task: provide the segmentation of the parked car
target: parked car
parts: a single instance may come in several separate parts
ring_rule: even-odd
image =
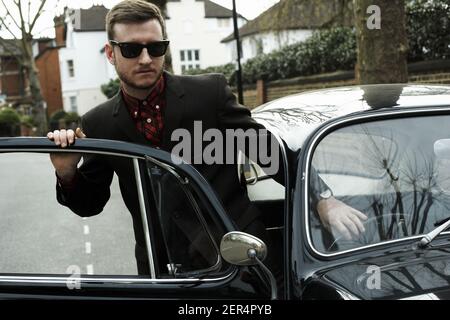
[[[124,142],[90,139],[79,140],[69,149],[57,148],[45,138],[0,138],[0,213],[0,297],[86,299],[106,298],[221,299],[435,299],[450,299],[450,233],[445,231],[450,222],[450,86],[398,85],[342,87],[296,94],[270,102],[252,111],[254,118],[280,139],[285,178],[284,185],[277,182],[256,164],[240,165],[251,201],[260,208],[273,244],[270,248],[259,239],[236,229],[211,186],[191,165],[173,162],[171,155],[161,150]],[[127,162],[137,185],[150,265],[149,276],[137,276],[134,257],[132,222],[113,181],[111,200],[100,215],[81,219],[57,203],[55,197],[55,176],[47,155],[52,152],[77,152],[115,158]],[[318,217],[311,194],[315,188],[317,174],[325,183],[334,197],[365,214],[364,232],[350,240],[325,228]],[[171,242],[172,236],[181,231],[174,228],[174,223],[157,213],[167,204],[161,195],[162,180],[185,206],[179,217],[197,225],[198,233],[185,236],[181,242]],[[284,272],[276,279],[264,264],[264,257],[278,253]],[[191,260],[192,255],[198,255],[199,261]]]

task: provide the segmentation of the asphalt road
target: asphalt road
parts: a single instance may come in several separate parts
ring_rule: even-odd
[[[131,216],[123,203],[116,176],[111,189],[111,198],[101,214],[87,218],[81,218],[56,202],[55,190],[55,175],[48,154],[15,153],[13,154],[0,154],[0,273],[60,274],[131,275],[137,275],[136,263],[134,256],[134,237]]]

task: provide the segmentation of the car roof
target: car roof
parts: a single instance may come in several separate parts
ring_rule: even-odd
[[[375,113],[390,110],[402,110],[406,108],[450,106],[450,86],[444,85],[421,85],[399,84],[379,84],[377,85],[367,85],[331,88],[290,95],[267,103],[252,110],[252,116],[269,130],[283,139],[291,150],[296,151],[300,149],[308,136],[323,123],[329,121],[352,114],[363,114],[369,112]]]

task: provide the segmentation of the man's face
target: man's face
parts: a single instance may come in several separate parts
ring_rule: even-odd
[[[108,43],[106,46],[106,53],[109,60],[113,64],[124,87],[128,93],[147,91],[152,88],[163,72],[164,60],[164,56],[158,57],[153,57],[149,55],[148,51],[144,48],[139,56],[135,58],[126,58],[122,56],[120,49],[117,45],[112,45]],[[143,44],[163,40],[162,28],[157,19],[153,19],[143,23],[129,24],[119,23],[114,25],[114,40],[121,42],[134,42]]]

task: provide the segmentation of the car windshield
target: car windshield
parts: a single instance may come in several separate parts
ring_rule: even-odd
[[[314,152],[311,165],[314,169],[310,175],[310,195],[316,194],[324,188],[318,177],[327,185],[336,199],[366,215],[367,219],[362,222],[365,231],[349,239],[324,222],[316,207],[318,200],[311,196],[309,207],[309,225],[312,244],[320,253],[331,254],[388,241],[421,235],[432,230],[450,215],[450,160],[441,157],[433,151],[436,141],[450,137],[449,123],[450,116],[424,116],[368,122],[344,127],[332,132],[320,141]]]

